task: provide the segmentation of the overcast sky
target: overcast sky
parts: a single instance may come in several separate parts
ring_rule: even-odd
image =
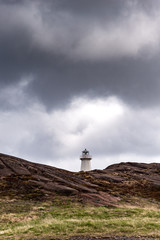
[[[0,152],[29,160],[75,171],[80,170],[80,162],[79,158],[81,151],[87,148],[93,156],[92,167],[102,169],[111,164],[123,161],[154,162],[160,162],[160,0],[15,0],[0,0]]]

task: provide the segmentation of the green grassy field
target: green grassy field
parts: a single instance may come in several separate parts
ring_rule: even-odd
[[[84,206],[79,203],[71,203],[70,200],[61,202],[57,198],[57,201],[51,202],[14,201],[0,201],[0,239],[17,239],[15,240],[24,239],[47,239],[60,236],[61,239],[74,235],[108,235],[123,235],[130,236],[143,235],[147,236],[152,235],[160,239],[160,208],[156,205],[135,206],[126,205],[124,204],[119,207],[115,208]]]

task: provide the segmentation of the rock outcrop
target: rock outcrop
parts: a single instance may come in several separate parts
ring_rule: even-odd
[[[126,163],[114,164],[103,170],[95,170],[87,172],[80,172],[76,173],[41,164],[34,163],[18,158],[10,156],[4,154],[0,154],[0,198],[5,197],[37,200],[54,199],[58,196],[59,198],[68,197],[86,203],[98,205],[110,205],[115,206],[119,200],[130,198],[132,196],[154,199],[160,201],[160,164],[156,163],[149,164],[141,163],[132,163],[130,162]]]

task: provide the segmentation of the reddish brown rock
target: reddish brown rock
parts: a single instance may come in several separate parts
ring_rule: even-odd
[[[7,196],[17,198],[42,200],[48,198],[52,199],[56,196],[70,196],[74,199],[75,198],[84,203],[99,205],[110,205],[115,206],[119,200],[125,199],[135,196],[139,196],[145,198],[155,199],[160,201],[160,164],[156,163],[148,164],[144,163],[132,163],[130,162],[126,163],[114,164],[103,170],[95,170],[88,172],[79,172],[75,173],[46,165],[34,163],[18,158],[2,154],[0,154],[0,197]]]

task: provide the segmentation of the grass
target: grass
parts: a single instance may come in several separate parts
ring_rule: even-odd
[[[143,235],[148,236],[153,235],[160,239],[160,210],[158,206],[147,207],[131,206],[127,206],[121,205],[121,207],[114,208],[100,207],[86,206],[76,203],[71,203],[70,200],[61,202],[58,198],[57,201],[49,202],[17,201],[19,200],[11,201],[0,201],[0,239],[5,239],[9,240],[14,239],[18,240],[23,239],[45,239],[49,239],[55,237],[59,237],[62,239],[74,235],[122,235],[130,236]]]

